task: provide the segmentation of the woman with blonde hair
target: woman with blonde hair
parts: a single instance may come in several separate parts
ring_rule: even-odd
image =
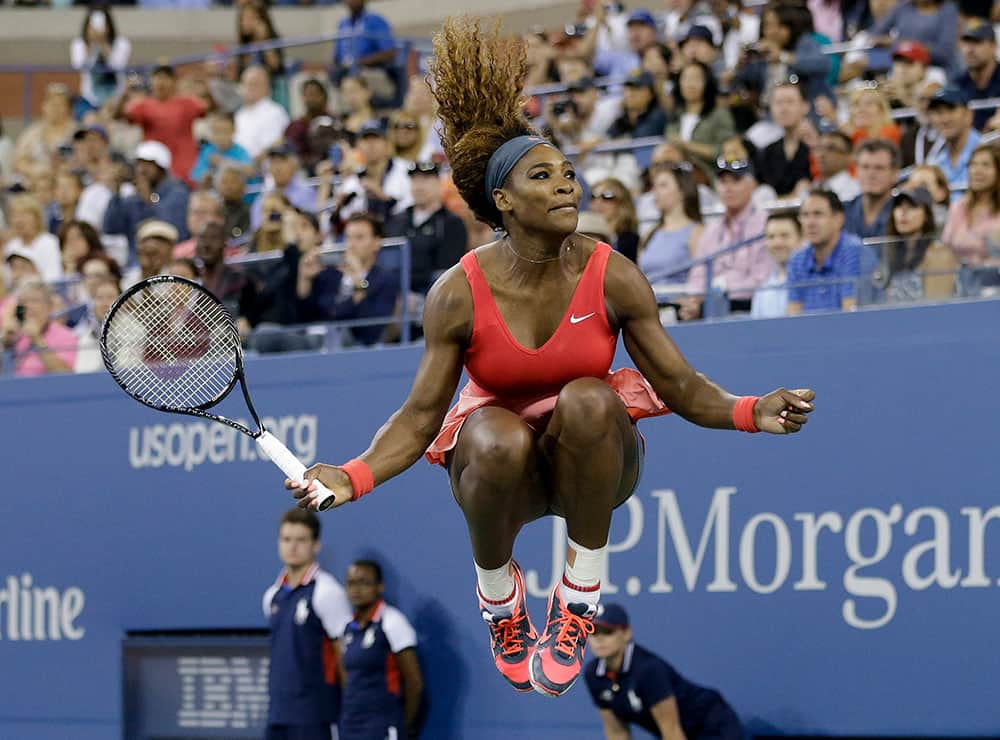
[[[50,168],[54,158],[61,146],[71,144],[77,125],[72,115],[71,93],[65,85],[55,82],[47,87],[41,106],[41,118],[27,127],[17,138],[14,151],[15,169],[23,177],[30,177],[36,169]]]
[[[390,118],[389,133],[389,142],[395,152],[395,156],[405,161],[409,166],[418,161],[423,148],[426,134],[417,115],[404,109],[395,112]]]
[[[434,41],[434,88],[443,121],[443,142],[459,191],[477,217],[502,231],[500,239],[469,252],[431,287],[424,313],[425,350],[408,398],[379,431],[365,454],[341,466],[315,465],[306,472],[307,483],[285,481],[302,506],[318,506],[312,478],[332,490],[334,507],[356,500],[426,457],[447,469],[453,493],[467,520],[478,584],[477,603],[488,629],[496,668],[515,690],[558,696],[569,690],[581,672],[587,638],[593,631],[613,509],[628,500],[637,485],[643,451],[634,420],[671,411],[705,427],[791,433],[805,424],[815,393],[782,389],[762,398],[737,399],[690,367],[662,328],[654,295],[638,267],[603,244],[576,232],[582,191],[572,163],[527,122],[521,113],[526,66],[523,40],[481,30],[478,19],[448,19]],[[528,617],[524,573],[511,557],[521,527],[546,515],[564,516],[568,534],[566,567],[551,592],[540,636]],[[639,370],[610,371],[619,333]],[[470,378],[455,407],[448,409],[465,366]]]
[[[40,201],[32,195],[22,194],[10,198],[8,202],[8,212],[12,236],[3,247],[5,257],[15,254],[27,257],[37,265],[42,279],[49,283],[58,280],[63,276],[62,260],[58,238],[44,230],[44,212]]]
[[[901,139],[900,127],[891,119],[891,109],[888,99],[875,85],[865,85],[853,91],[849,98],[849,118],[845,130],[855,146],[865,139],[878,138],[889,139],[898,146]]]
[[[639,242],[637,213],[631,193],[621,181],[614,178],[606,178],[593,185],[591,194],[590,209],[604,217],[612,229],[613,236],[611,246],[617,251],[634,262],[637,256]]]

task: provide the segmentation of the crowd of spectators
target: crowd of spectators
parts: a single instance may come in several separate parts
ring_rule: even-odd
[[[585,190],[580,226],[637,263],[657,290],[664,322],[739,312],[761,317],[987,293],[1000,283],[1000,156],[998,152],[1000,73],[991,4],[928,0],[775,0],[763,6],[713,0],[583,1],[563,29],[534,28],[524,36],[528,68],[524,114],[574,159]],[[208,62],[176,68],[163,64],[140,76],[130,69],[132,49],[107,6],[87,8],[69,50],[79,86],[49,85],[38,116],[13,138],[0,132],[4,272],[0,287],[0,332],[12,372],[24,375],[97,368],[95,338],[112,294],[161,271],[189,276],[209,286],[231,309],[251,351],[268,352],[399,341],[401,312],[417,315],[434,278],[494,234],[472,218],[454,188],[436,130],[435,103],[420,63],[400,59],[390,23],[361,0],[344,0],[348,11],[326,68],[303,70],[290,61],[295,49],[209,55]],[[233,10],[238,45],[280,39],[267,4],[243,0]],[[305,325],[374,317],[387,322],[320,334]],[[382,246],[387,236],[410,244],[410,284],[401,285],[401,250]]]

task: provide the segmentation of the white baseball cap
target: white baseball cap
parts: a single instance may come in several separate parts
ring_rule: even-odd
[[[171,166],[172,160],[170,150],[162,143],[158,141],[148,140],[140,143],[136,148],[134,157],[136,161],[150,161],[156,164],[164,170],[169,170]]]

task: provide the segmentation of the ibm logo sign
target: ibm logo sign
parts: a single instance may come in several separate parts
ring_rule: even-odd
[[[263,726],[266,721],[268,706],[268,658],[224,657],[206,656],[202,657],[181,657],[177,659],[177,670],[181,680],[181,702],[177,717],[178,727],[196,729],[246,729]]]

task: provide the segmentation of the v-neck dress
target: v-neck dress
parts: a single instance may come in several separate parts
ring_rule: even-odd
[[[608,321],[604,290],[605,272],[611,248],[607,243],[599,243],[589,258],[566,311],[553,335],[538,349],[527,348],[514,338],[497,305],[474,251],[466,254],[460,261],[470,285],[474,309],[473,332],[463,360],[469,380],[461,392],[457,404],[450,409],[436,438],[425,454],[430,463],[444,465],[448,451],[456,445],[461,426],[470,414],[484,406],[498,406],[516,413],[535,430],[543,429],[563,387],[577,378],[591,377],[605,381],[621,398],[632,420],[670,413],[639,371],[627,367],[610,373],[618,337]]]

